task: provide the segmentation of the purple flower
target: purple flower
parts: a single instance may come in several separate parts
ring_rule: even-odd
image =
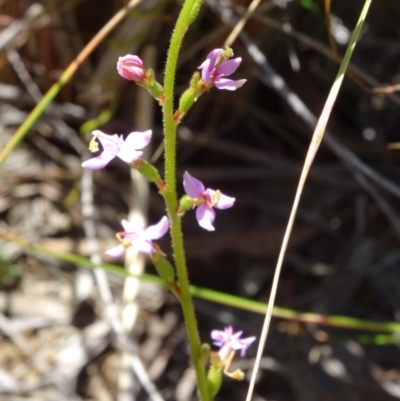
[[[128,80],[136,81],[141,82],[145,81],[147,79],[142,60],[138,56],[129,54],[119,58],[117,64],[117,70],[120,75],[124,78]]]
[[[256,337],[240,338],[243,332],[241,331],[234,333],[232,328],[233,327],[229,326],[224,329],[224,331],[214,330],[211,333],[211,337],[213,341],[213,345],[220,347],[218,354],[220,358],[223,362],[227,360],[231,353],[237,350],[241,350],[241,356],[244,357],[248,347],[256,340]]]
[[[131,132],[124,141],[123,135],[108,135],[96,129],[92,134],[94,136],[89,146],[90,151],[98,151],[98,145],[96,141],[98,139],[103,147],[103,152],[99,155],[82,163],[82,167],[92,169],[100,169],[106,166],[116,156],[128,163],[132,163],[141,157],[143,153],[142,151],[138,151],[137,149],[141,149],[148,145],[151,139],[152,131],[150,130],[143,132]]]
[[[193,205],[197,205],[196,216],[198,222],[200,226],[209,231],[214,231],[213,223],[215,218],[215,212],[212,208],[225,209],[232,207],[235,201],[235,198],[229,197],[221,193],[222,192],[210,189],[206,189],[201,181],[193,177],[188,172],[184,172],[184,177],[183,184],[186,194],[197,202]]]
[[[117,246],[105,252],[106,255],[113,257],[117,257],[122,256],[126,248],[130,246],[134,246],[141,252],[147,254],[152,254],[158,252],[152,241],[161,238],[168,231],[169,225],[168,217],[164,216],[158,223],[145,229],[141,225],[129,223],[128,221],[122,219],[121,223],[125,231],[116,234],[121,243]]]
[[[224,51],[223,49],[215,49],[209,53],[206,59],[198,68],[202,70],[202,79],[208,84],[214,84],[218,89],[235,90],[242,86],[247,81],[244,79],[235,81],[224,77],[230,75],[236,71],[240,64],[242,59],[238,58],[227,60],[223,58],[219,61]]]

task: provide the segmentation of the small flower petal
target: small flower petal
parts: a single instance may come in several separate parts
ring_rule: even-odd
[[[223,61],[217,68],[217,74],[220,76],[228,76],[232,74],[236,71],[240,64],[242,60],[240,57],[232,59]]]
[[[216,74],[215,65],[218,57],[223,53],[223,49],[215,49],[209,53],[206,58],[206,59],[199,67],[202,71],[202,78],[205,82],[209,84],[213,82],[213,78],[214,79]]]
[[[242,349],[240,354],[242,358],[243,357],[244,357],[247,350],[256,339],[256,337],[251,337],[243,339],[240,340],[242,344]]]
[[[135,241],[134,244],[139,251],[146,254],[150,254],[149,255],[156,251],[151,241],[147,240],[140,239],[140,240]]]
[[[186,171],[184,174],[184,177],[183,184],[186,194],[193,198],[197,198],[202,197],[205,191],[205,188],[201,181],[193,177]]]
[[[223,78],[219,78],[219,79],[215,81],[215,85],[218,89],[222,89],[234,91],[244,85],[244,84],[247,80],[246,79],[238,80],[237,81],[229,79]]]
[[[214,231],[213,223],[215,219],[215,211],[207,206],[205,202],[199,206],[198,207],[196,211],[196,217],[198,222],[201,227],[209,231]]]
[[[125,237],[134,240],[141,236],[142,235],[144,231],[144,227],[142,223],[138,222],[132,223],[126,220],[122,220],[121,223],[124,229],[125,233]]]
[[[112,257],[119,257],[123,255],[125,251],[125,249],[122,244],[119,245],[106,251],[105,254]]]
[[[160,238],[165,235],[169,228],[169,222],[168,218],[165,216],[155,225],[149,226],[144,232],[144,238],[148,239],[149,240],[155,240]]]
[[[134,149],[142,149],[148,145],[150,143],[152,135],[152,130],[146,130],[148,131],[140,132],[131,132],[127,137],[125,141],[125,146],[130,147]]]
[[[214,341],[213,344],[219,346],[225,341],[227,337],[224,331],[216,330],[212,330],[211,333],[211,337]]]
[[[141,149],[148,145],[151,139],[152,134],[152,130],[148,130],[144,132],[133,132],[129,134],[121,147],[119,152],[118,152],[117,156],[127,163],[131,163],[137,160],[142,156],[143,152],[136,150]]]
[[[212,83],[212,75],[213,67],[210,68],[210,60],[208,59],[206,59],[199,68],[203,69],[202,70],[201,74],[202,76],[203,81],[204,81],[209,84]]]
[[[97,139],[101,144],[104,149],[109,147],[110,148],[114,149],[116,155],[117,151],[118,153],[119,146],[123,145],[124,141],[123,142],[123,137],[116,134],[110,135],[106,134],[99,130],[92,131],[92,135],[97,138]]]
[[[232,335],[233,331],[232,329],[231,332],[230,338],[232,342],[236,341],[236,340],[240,339],[240,338],[243,333],[243,331],[239,331],[233,334]]]
[[[124,219],[121,222],[121,224],[126,232],[133,232],[137,230],[137,226]]]
[[[118,152],[117,156],[122,160],[127,163],[132,163],[139,159],[140,159],[144,152],[140,151],[136,151],[135,149],[129,148],[125,146]]]
[[[207,56],[205,61],[197,68],[202,69],[203,69],[207,66],[210,70],[214,68],[217,58],[223,53],[223,49],[217,49],[219,48],[212,50]]]
[[[233,206],[235,202],[235,198],[227,196],[221,193],[220,192],[219,198],[216,204],[215,203],[215,207],[222,210],[225,209],[229,208]]]
[[[207,55],[206,59],[210,60],[210,64],[212,68],[214,67],[218,57],[222,55],[224,49],[218,48],[213,50]]]
[[[80,165],[84,168],[93,169],[93,170],[100,169],[104,167],[115,157],[115,153],[110,149],[105,149],[101,154],[94,158],[87,160]]]

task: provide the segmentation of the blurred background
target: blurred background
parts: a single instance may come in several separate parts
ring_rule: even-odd
[[[218,212],[213,233],[200,229],[192,212],[183,219],[189,273],[192,284],[267,303],[274,269],[300,172],[314,127],[338,69],[329,35],[343,56],[364,1],[332,0],[328,30],[323,0],[263,0],[231,47],[242,63],[232,78],[248,80],[237,92],[211,90],[198,100],[178,129],[178,192],[184,194],[180,178],[185,170],[209,186],[237,199],[234,208]],[[327,133],[308,178],[284,264],[276,305],[302,312],[345,316],[378,321],[400,321],[400,207],[400,151],[387,146],[400,141],[399,126],[400,93],[395,93],[400,80],[400,1],[374,0],[351,62],[351,76],[346,77],[331,116]],[[56,259],[2,240],[0,246],[0,401],[37,400],[196,400],[195,385],[180,307],[172,295],[150,282],[124,282],[124,278]],[[121,78],[114,67],[120,55],[138,54],[161,82],[169,40],[182,0],[143,0],[86,59],[31,131],[0,168],[0,230],[60,252],[71,253],[98,260],[107,249],[116,245],[115,235],[123,218],[142,219],[153,225],[165,212],[163,202],[155,187],[148,187],[119,160],[114,160],[104,169],[93,173],[81,170],[81,161],[91,157],[87,150],[93,128],[124,135],[136,130],[153,129],[152,147],[146,156],[162,173],[163,169],[161,109],[142,88]],[[253,400],[284,401],[387,401],[400,398],[400,365],[399,334],[346,329],[274,318]],[[128,0],[63,0],[1,0],[0,9],[0,150],[5,146],[24,119],[84,47]],[[183,42],[176,82],[176,97],[184,91],[193,73],[212,49],[220,47],[248,8],[250,0],[206,0]],[[259,336],[263,315],[196,299],[195,303],[202,342],[210,342],[210,331],[231,325],[246,336]],[[239,383],[226,378],[217,400],[244,400],[249,377]],[[250,372],[257,347],[253,346],[243,360],[237,355],[233,366]],[[126,269],[155,273],[139,256],[129,255]],[[166,254],[171,255],[168,237],[159,242]]]

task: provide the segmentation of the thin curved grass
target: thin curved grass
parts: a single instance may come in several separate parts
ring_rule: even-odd
[[[263,325],[261,332],[259,344],[246,398],[246,401],[251,401],[258,371],[267,339],[279,282],[281,270],[297,212],[300,201],[307,177],[324,135],[332,109],[335,103],[352,55],[372,0],[366,0],[344,56],[341,64],[315,128],[298,183],[295,196],[279,254],[278,260],[276,266],[271,290],[267,309]]]

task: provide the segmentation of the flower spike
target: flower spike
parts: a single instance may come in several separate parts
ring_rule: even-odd
[[[103,147],[103,152],[99,155],[82,163],[82,167],[92,169],[100,169],[106,166],[113,158],[118,157],[127,163],[132,163],[137,160],[142,156],[143,152],[137,149],[143,149],[151,141],[152,131],[150,130],[143,132],[131,132],[124,141],[123,135],[108,135],[98,130],[92,131],[93,138],[90,143],[89,148],[92,152],[99,150],[97,138]]]
[[[225,209],[232,207],[236,199],[223,194],[218,190],[216,191],[212,189],[206,189],[201,181],[193,177],[186,171],[184,175],[183,185],[186,193],[189,197],[193,208],[197,206],[196,215],[197,221],[201,227],[209,231],[214,231],[213,223],[215,219],[215,212],[212,208]]]

